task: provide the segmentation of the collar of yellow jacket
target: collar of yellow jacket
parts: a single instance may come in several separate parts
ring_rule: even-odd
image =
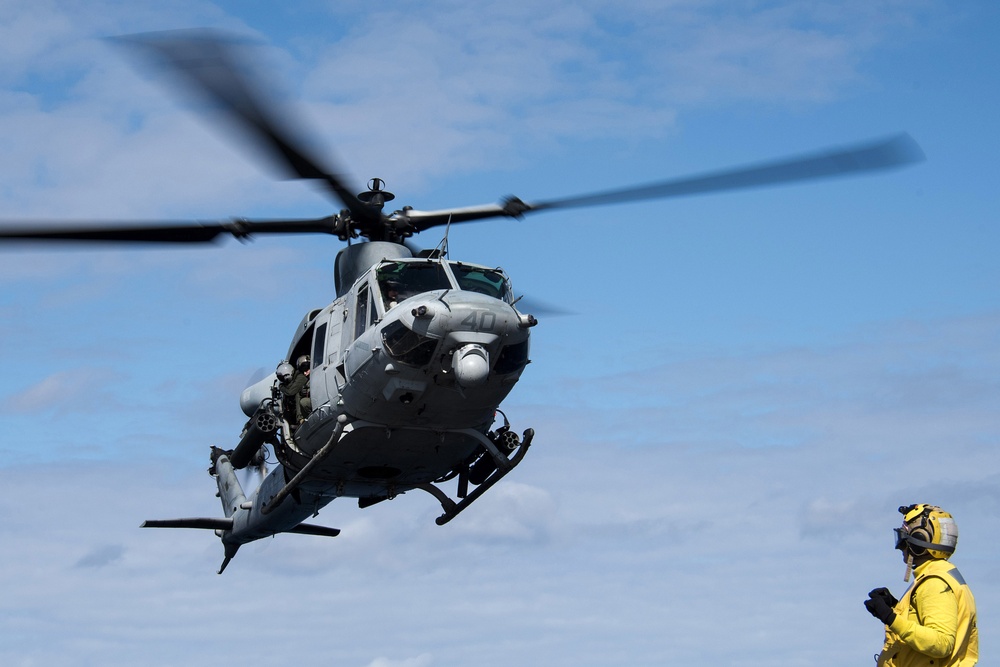
[[[932,559],[925,562],[916,567],[914,571],[917,577],[929,574],[935,574],[943,572],[947,572],[955,567],[948,560],[940,559]]]
[[[951,574],[952,570],[955,570],[955,566],[947,560],[943,559],[933,559],[924,562],[914,569],[914,583],[917,583],[921,578],[929,576],[939,576],[943,577]]]

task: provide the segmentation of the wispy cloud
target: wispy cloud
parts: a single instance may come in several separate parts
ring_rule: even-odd
[[[27,377],[22,379],[27,383],[6,397],[0,409],[0,414],[26,413],[35,415],[52,413],[69,414],[92,411],[97,408],[107,409],[115,405],[119,397],[109,400],[112,396],[108,386],[123,378],[105,370],[89,367],[58,372],[38,380]]]
[[[121,545],[107,545],[93,548],[83,556],[76,562],[75,567],[80,568],[92,568],[96,569],[105,567],[121,561],[125,553],[125,548]]]
[[[431,654],[423,654],[410,658],[405,658],[400,660],[396,660],[382,657],[376,659],[369,664],[369,667],[429,667],[434,664],[433,658]]]
[[[431,178],[518,162],[566,140],[614,140],[637,136],[652,138],[673,130],[680,109],[750,100],[778,104],[827,102],[857,85],[864,56],[904,27],[909,15],[891,2],[880,2],[878,10],[858,2],[833,13],[828,7],[794,3],[763,11],[684,2],[623,7],[605,2],[546,5],[491,2],[438,4],[414,15],[404,3],[350,18],[345,36],[323,46],[294,44],[292,52],[270,49],[271,61],[288,77],[323,138],[349,160],[349,171],[359,177],[376,172],[409,189]],[[320,212],[323,200],[299,187],[282,187],[192,118],[172,97],[126,65],[127,56],[98,37],[178,23],[167,12],[107,12],[114,20],[51,5],[41,16],[15,7],[6,57],[10,71],[20,72],[0,107],[6,159],[0,166],[3,186],[0,209],[19,214],[125,217],[163,215],[245,215],[264,205],[309,206]],[[207,24],[239,30],[241,22],[219,13],[211,4],[190,3],[181,25],[202,17]],[[39,85],[49,71],[65,73],[68,65],[76,73],[69,97],[48,99],[48,91],[68,86]],[[29,30],[41,40],[19,38]]]

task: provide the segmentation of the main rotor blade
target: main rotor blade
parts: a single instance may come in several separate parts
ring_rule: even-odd
[[[221,235],[227,233],[242,239],[257,234],[314,233],[336,234],[337,218],[329,217],[319,219],[250,221],[238,219],[224,222],[202,223],[153,222],[140,226],[123,226],[119,223],[101,222],[82,223],[78,226],[68,226],[64,223],[39,223],[35,226],[15,228],[0,228],[0,241],[54,241],[195,244],[215,241]]]
[[[887,139],[847,149],[830,149],[806,156],[785,158],[770,162],[640,186],[530,204],[530,210],[579,207],[680,196],[818,179],[888,169],[923,161],[925,157],[918,144],[908,134],[904,133]]]
[[[205,30],[182,30],[121,37],[117,41],[142,51],[156,63],[176,73],[189,88],[225,110],[252,139],[274,157],[295,178],[324,181],[357,221],[374,222],[380,220],[380,214],[361,202],[347,186],[343,177],[322,166],[320,160],[311,155],[292,130],[293,125],[303,125],[299,120],[290,124],[288,110],[280,114],[268,100],[276,98],[253,72],[248,59],[240,54],[241,41],[217,32]]]
[[[431,211],[420,211],[412,209],[407,210],[402,213],[408,223],[412,225],[415,232],[423,231],[432,227],[454,223],[473,221],[502,216],[515,217],[532,209],[518,200],[514,200],[522,205],[516,209],[508,209],[504,204],[488,204],[479,206]]]
[[[512,196],[500,204],[424,212],[411,210],[404,214],[417,231],[452,222],[463,222],[503,216],[518,217],[526,213],[551,209],[574,208],[640,201],[788,183],[897,168],[925,160],[924,153],[910,135],[904,133],[889,138],[854,147],[831,149],[803,156],[795,156],[774,161],[637,186],[527,204]]]

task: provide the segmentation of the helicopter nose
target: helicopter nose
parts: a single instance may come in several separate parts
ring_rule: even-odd
[[[477,344],[466,344],[455,351],[452,362],[456,380],[461,387],[472,387],[484,384],[489,374],[489,358],[487,350]]]

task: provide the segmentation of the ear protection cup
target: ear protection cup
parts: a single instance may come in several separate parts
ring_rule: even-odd
[[[910,531],[910,537],[914,540],[927,543],[932,542],[932,537],[930,533],[923,528],[915,528]],[[928,550],[925,548],[915,546],[912,542],[908,541],[907,547],[914,556],[917,557],[924,555]]]

